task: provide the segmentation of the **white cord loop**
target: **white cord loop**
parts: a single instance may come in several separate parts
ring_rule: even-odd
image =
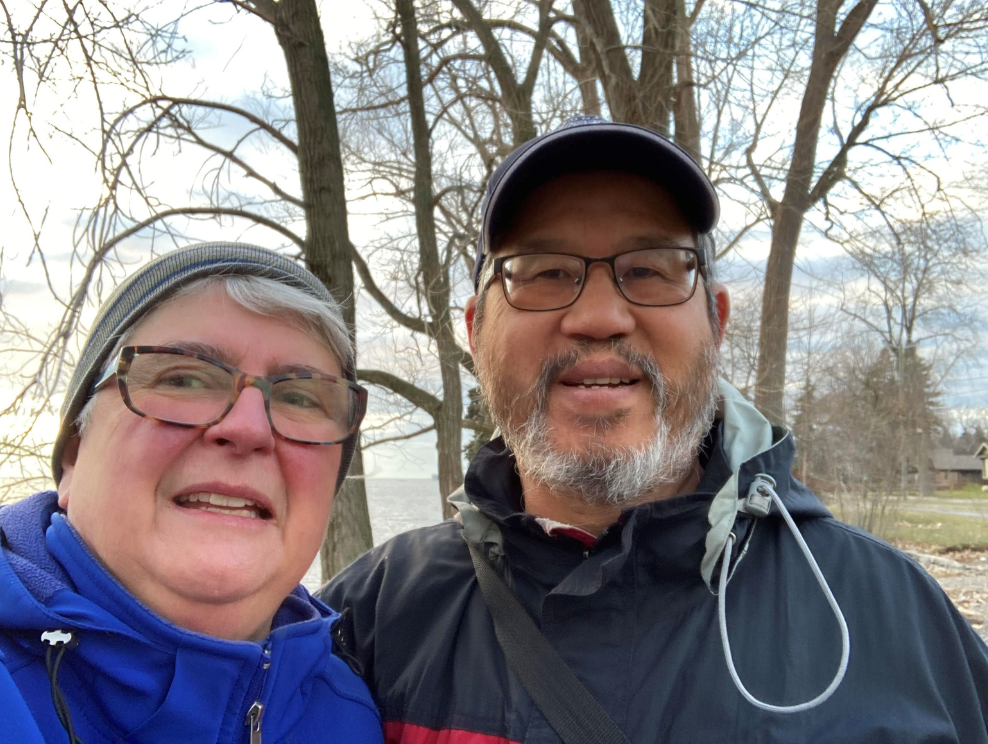
[[[739,692],[749,703],[763,710],[778,713],[798,713],[817,707],[831,697],[843,680],[848,666],[850,647],[849,631],[843,614],[825,578],[791,516],[772,486],[768,485],[769,476],[759,475],[763,482],[758,484],[759,492],[763,494],[767,491],[778,508],[802,551],[840,626],[842,649],[840,664],[837,673],[826,689],[816,697],[806,702],[788,706],[774,705],[758,700],[744,687],[734,665],[728,636],[726,618],[726,591],[729,575],[729,563],[736,536],[731,532],[724,549],[719,579],[718,602],[719,629],[726,661],[731,678]]]

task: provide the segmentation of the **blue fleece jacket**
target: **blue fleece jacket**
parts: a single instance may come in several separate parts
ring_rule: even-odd
[[[146,609],[96,560],[57,508],[56,493],[46,492],[0,509],[0,741],[22,744],[60,743],[69,740],[54,710],[41,633],[56,629],[72,631],[79,645],[66,652],[57,679],[68,704],[76,734],[86,744],[108,742],[249,742],[248,710],[261,704],[260,732],[263,742],[343,742],[356,744],[382,742],[381,722],[365,684],[332,651],[331,627],[339,616],[299,586],[280,607],[269,636],[262,643],[225,641],[181,629]]]

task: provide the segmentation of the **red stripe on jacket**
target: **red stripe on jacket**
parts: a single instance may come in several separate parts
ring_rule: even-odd
[[[386,744],[522,744],[504,737],[456,729],[433,729],[404,722],[396,721],[389,721],[384,723],[384,729]]]

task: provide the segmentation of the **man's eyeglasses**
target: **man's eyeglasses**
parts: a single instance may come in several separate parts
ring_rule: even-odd
[[[253,387],[261,391],[270,425],[284,439],[298,443],[327,445],[339,443],[357,431],[366,409],[367,390],[356,383],[330,375],[313,372],[298,372],[265,376],[253,376],[213,358],[180,348],[153,346],[126,346],[121,349],[117,362],[94,384],[93,393],[107,385],[115,373],[120,392],[127,407],[137,415],[153,420],[188,428],[207,428],[220,422],[232,409],[244,388]]]
[[[508,303],[517,310],[546,311],[564,308],[574,303],[582,292],[591,263],[601,262],[610,266],[614,281],[621,294],[632,304],[647,306],[669,306],[684,303],[692,297],[696,288],[698,271],[703,269],[703,255],[695,248],[662,247],[644,249],[598,258],[558,253],[531,253],[499,257],[493,261],[493,272],[500,275],[502,287]]]

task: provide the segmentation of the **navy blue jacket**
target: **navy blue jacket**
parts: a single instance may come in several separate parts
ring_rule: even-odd
[[[871,535],[835,520],[813,494],[791,476],[792,438],[779,429],[753,457],[740,457],[724,442],[744,434],[745,426],[719,420],[705,443],[703,480],[695,493],[632,508],[589,549],[573,538],[549,535],[521,506],[521,487],[512,454],[499,438],[483,448],[468,468],[460,519],[402,534],[360,558],[317,594],[330,604],[352,610],[350,653],[359,661],[384,718],[387,742],[407,744],[555,744],[559,740],[506,663],[476,581],[464,535],[488,550],[518,597],[550,642],[632,742],[855,742],[988,744],[988,648],[920,565]],[[713,504],[733,486],[736,500],[763,473],[776,479],[776,491],[795,520],[843,610],[851,634],[847,675],[830,699],[809,711],[785,714],[758,709],[743,698],[729,676],[719,633],[716,590],[719,570],[707,577],[702,573],[717,519]],[[771,704],[796,704],[815,698],[833,679],[842,653],[839,626],[777,506],[760,519],[728,503],[726,527],[738,536],[726,598],[727,625],[738,675],[753,695]]]
[[[0,741],[33,744],[66,742],[68,738],[55,713],[40,634],[55,628],[74,632],[79,645],[66,652],[58,676],[77,736],[86,744],[137,742],[248,742],[247,713],[256,701],[263,705],[260,730],[263,742],[332,742],[373,744],[382,740],[380,719],[364,683],[333,652],[330,629],[339,616],[299,587],[282,603],[270,634],[263,643],[225,641],[181,629],[147,610],[100,565],[57,508],[56,495],[50,491],[0,509]]]

